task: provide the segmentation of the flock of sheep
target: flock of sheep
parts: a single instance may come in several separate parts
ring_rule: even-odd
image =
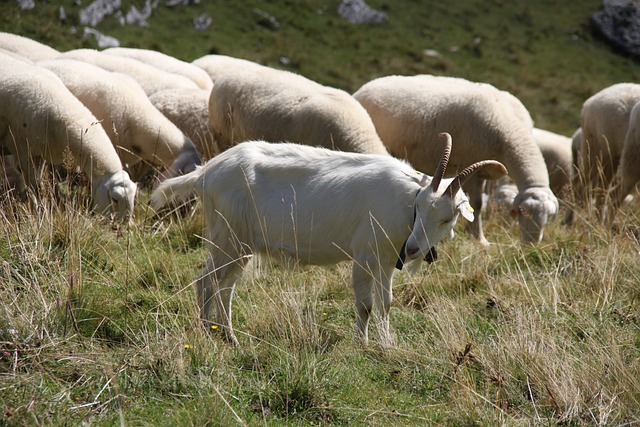
[[[617,209],[640,179],[632,165],[640,155],[640,85],[619,83],[585,101],[580,128],[572,138],[535,128],[529,112],[515,96],[487,84],[450,77],[425,75],[381,77],[365,84],[353,94],[319,84],[299,75],[223,55],[208,55],[188,63],[155,51],[128,48],[84,49],[61,52],[28,38],[0,32],[0,148],[6,169],[13,164],[20,172],[14,191],[22,195],[38,194],[37,169],[42,162],[80,169],[89,177],[94,211],[126,221],[132,217],[139,180],[157,170],[157,184],[149,199],[156,211],[171,202],[198,194],[206,219],[205,241],[211,253],[196,285],[202,321],[222,326],[228,340],[237,344],[230,319],[233,290],[253,254],[268,255],[286,263],[321,264],[353,261],[352,285],[355,293],[358,334],[366,342],[367,327],[374,303],[378,309],[381,341],[391,342],[388,320],[394,271],[413,261],[436,259],[435,244],[451,235],[460,214],[470,222],[472,235],[487,245],[480,218],[488,180],[495,183],[494,195],[519,221],[521,242],[539,244],[546,222],[559,211],[559,201],[571,197],[577,204],[595,198],[599,220],[610,225]],[[567,203],[566,221],[571,223],[574,203]],[[212,303],[216,307],[214,319],[210,314]]]

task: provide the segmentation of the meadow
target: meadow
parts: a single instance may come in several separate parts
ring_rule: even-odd
[[[205,331],[198,325],[193,284],[207,256],[202,244],[202,213],[199,204],[189,206],[181,215],[154,216],[147,207],[147,191],[140,192],[133,224],[119,227],[88,213],[83,192],[46,192],[35,210],[5,195],[0,199],[0,426],[63,425],[197,426],[310,425],[388,426],[393,425],[640,425],[640,206],[637,199],[623,208],[614,230],[602,229],[586,211],[579,211],[574,227],[560,223],[566,207],[548,224],[542,243],[535,247],[521,246],[516,225],[505,212],[493,211],[484,226],[491,246],[479,246],[458,223],[455,238],[438,246],[439,261],[423,265],[417,274],[397,273],[390,323],[398,345],[379,346],[374,325],[368,347],[356,341],[349,265],[284,269],[260,259],[238,287],[234,303],[234,326],[241,344],[237,349],[224,342],[215,330]],[[570,135],[579,124],[580,105],[594,92],[618,81],[639,81],[640,65],[614,52],[590,34],[588,18],[601,2],[505,1],[368,1],[369,5],[388,14],[389,22],[379,25],[350,25],[336,14],[339,1],[304,0],[228,2],[203,0],[199,4],[171,9],[159,5],[146,29],[119,25],[114,17],[104,21],[97,29],[118,38],[123,46],[153,48],[188,61],[212,52],[233,55],[298,72],[323,83],[352,91],[378,75],[428,73],[452,75],[491,83],[522,98],[539,127]],[[0,4],[0,30],[27,35],[61,50],[96,46],[72,31],[79,7],[74,1],[36,1],[36,9],[23,12],[14,2]],[[191,20],[205,12],[213,18],[213,27],[202,33],[191,28]],[[265,26],[255,8],[277,18],[280,28]],[[58,21],[58,5],[66,6],[67,22]],[[438,51],[438,56],[425,55],[426,48]]]

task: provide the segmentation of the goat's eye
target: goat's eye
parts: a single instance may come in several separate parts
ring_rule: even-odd
[[[448,217],[450,218],[447,218],[441,221],[441,225],[446,225],[452,222],[454,218],[452,217]]]

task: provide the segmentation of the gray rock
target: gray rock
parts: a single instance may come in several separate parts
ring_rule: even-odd
[[[388,18],[386,13],[375,10],[367,5],[364,0],[343,0],[338,8],[338,14],[345,19],[354,24],[373,23],[381,23],[386,22]]]
[[[204,31],[208,29],[212,24],[212,19],[209,15],[205,14],[203,14],[196,17],[193,20],[193,24],[194,28],[198,31]]]
[[[158,6],[158,0],[152,4],[150,0],[146,0],[145,5],[142,10],[138,10],[133,4],[130,9],[127,13],[125,17],[126,23],[130,25],[136,25],[142,28],[148,28],[149,26],[148,19],[151,15],[153,10]]]
[[[93,28],[84,27],[83,38],[86,39],[90,36],[95,37],[99,48],[119,47],[120,45],[119,40],[111,36],[105,35]]]
[[[30,10],[35,8],[35,1],[33,0],[17,0],[17,2],[19,6],[22,10]]]
[[[81,25],[85,26],[94,27],[98,25],[106,16],[112,14],[120,8],[121,4],[120,0],[96,0],[88,6],[80,10],[79,15]]]
[[[616,49],[631,56],[636,59],[640,60],[640,0],[604,0],[602,9],[593,14],[591,18],[591,24],[594,31]]]

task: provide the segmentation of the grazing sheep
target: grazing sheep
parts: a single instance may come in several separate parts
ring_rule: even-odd
[[[4,32],[0,32],[0,48],[11,52],[17,55],[33,61],[45,60],[52,59],[60,55],[59,51],[44,44],[23,36]]]
[[[133,180],[138,181],[143,175],[158,167],[165,177],[172,177],[193,170],[196,164],[200,164],[200,158],[192,141],[179,130],[171,121],[155,108],[137,82],[125,74],[110,72],[96,66],[76,60],[63,59],[44,61],[36,64],[54,72],[66,86],[101,122],[122,161],[130,170]],[[143,167],[133,167],[143,161]]]
[[[543,156],[549,175],[549,186],[555,195],[562,198],[567,195],[571,184],[573,166],[572,165],[572,138],[542,129],[538,128],[533,128],[533,134],[534,138]]]
[[[209,76],[206,71],[199,67],[166,54],[156,51],[144,49],[117,47],[111,47],[102,51],[108,54],[135,59],[158,68],[167,72],[177,74],[190,79],[201,89],[210,90],[213,84]]]
[[[1,47],[0,48],[0,54],[11,57],[14,59],[19,60],[26,63],[32,64],[35,62],[34,61],[25,56],[21,55],[20,54],[10,50],[5,49]]]
[[[0,190],[3,198],[9,193],[17,189],[21,182],[22,178],[14,155],[0,155]]]
[[[55,74],[44,68],[24,63],[7,56],[0,56],[0,112],[0,146],[16,156],[24,181],[18,188],[23,193],[27,186],[35,190],[38,184],[34,167],[40,159],[55,165],[63,164],[68,167],[78,167],[87,174],[91,182],[94,210],[107,215],[112,209],[117,219],[124,220],[132,216],[136,186],[130,179],[106,133],[93,114],[69,91]]]
[[[525,107],[514,96],[510,96],[488,84],[480,84],[457,78],[421,75],[417,76],[392,76],[376,79],[364,85],[354,95],[370,114],[378,133],[392,155],[407,159],[416,167],[428,173],[436,168],[436,148],[429,143],[438,132],[448,131],[457,142],[451,156],[450,171],[458,171],[466,164],[485,158],[494,158],[504,163],[518,188],[518,193],[512,207],[512,213],[519,218],[521,242],[537,244],[541,241],[544,227],[550,217],[557,213],[558,201],[549,187],[549,178],[544,159],[533,137],[532,130],[533,123]],[[468,181],[465,187],[475,210],[481,213],[484,179],[495,179],[487,173],[478,174]],[[487,244],[479,213],[472,225],[472,233],[483,244]]]
[[[580,149],[582,138],[582,128],[580,127],[576,129],[571,138],[572,140],[572,145],[571,149],[572,155],[572,163],[573,167],[572,172],[572,181],[578,172],[578,163],[580,156]]]
[[[201,89],[169,89],[156,92],[148,97],[151,103],[170,120],[186,135],[192,140],[201,156],[203,160],[207,160],[211,158],[220,151],[214,138],[214,131],[210,124],[208,107],[209,101],[210,91]]]
[[[584,102],[581,112],[581,123],[582,135],[579,154],[576,164],[578,171],[574,177],[573,186],[575,201],[578,205],[589,205],[591,198],[595,199],[597,217],[601,223],[610,225],[621,202],[630,190],[629,186],[633,179],[632,163],[636,161],[632,139],[627,137],[632,109],[640,99],[640,84],[626,83],[619,83],[599,91]],[[615,192],[607,204],[610,188]],[[572,223],[573,211],[567,217],[567,222]],[[623,187],[618,186],[622,183]]]
[[[473,220],[473,213],[460,186],[472,173],[489,169],[499,175],[506,173],[504,166],[494,161],[479,162],[466,169],[452,180],[443,179],[451,146],[451,138],[447,133],[447,145],[433,179],[416,171],[408,164],[390,156],[340,152],[323,148],[287,143],[273,144],[262,141],[251,141],[240,144],[218,155],[192,173],[162,182],[151,195],[150,204],[157,210],[171,200],[183,200],[195,192],[202,202],[206,225],[205,241],[210,251],[209,259],[196,284],[201,318],[207,327],[210,321],[209,311],[212,303],[216,306],[215,324],[223,327],[228,339],[237,344],[231,321],[231,301],[235,284],[240,278],[252,254],[271,256],[285,262],[319,265],[334,264],[343,261],[353,261],[353,284],[359,336],[366,342],[368,335],[368,323],[374,300],[373,288],[380,321],[378,325],[381,339],[385,343],[392,342],[389,330],[389,310],[392,298],[392,278],[396,267],[401,268],[405,258],[412,261],[424,258],[439,241],[451,235],[459,213],[469,220]]]
[[[150,95],[157,91],[172,88],[177,88],[190,89],[199,87],[193,81],[185,77],[175,74],[166,72],[155,67],[134,59],[110,55],[103,52],[91,49],[78,49],[65,52],[59,55],[56,59],[73,59],[89,63],[102,68],[108,71],[119,72],[129,75],[137,81],[143,89],[146,94]]]
[[[206,55],[191,62],[191,64],[203,69],[207,73],[214,84],[218,77],[228,74],[232,74],[239,71],[248,71],[252,69],[261,69],[263,66],[257,63],[247,60],[223,55]]]
[[[633,193],[640,179],[640,168],[637,167],[640,163],[640,99],[631,110],[629,118],[629,123],[620,160],[619,167],[613,183],[613,193],[611,199],[610,215],[607,219],[609,226],[612,223],[619,208],[624,204],[633,199]]]
[[[347,151],[376,154],[388,154],[369,116],[362,106],[346,92],[319,84],[294,73],[257,65],[246,71],[238,71],[218,77],[211,92],[209,107],[210,118],[219,147],[224,150],[238,142],[253,139],[261,139],[272,142],[286,141]]]
[[[491,204],[494,204],[500,210],[506,209],[509,213],[514,201],[518,194],[518,188],[508,176],[506,176],[487,184],[486,192],[488,193],[488,201],[490,202],[486,208],[487,214],[487,219],[490,216],[492,207]]]
[[[540,149],[546,164],[549,175],[550,188],[556,196],[563,197],[569,194],[572,176],[572,161],[573,157],[572,152],[572,139],[540,128],[533,128],[533,134],[535,141]],[[513,201],[518,192],[517,188],[509,177],[504,177],[496,182],[494,199],[500,204],[505,206],[510,209]],[[512,195],[511,200],[508,199]]]

